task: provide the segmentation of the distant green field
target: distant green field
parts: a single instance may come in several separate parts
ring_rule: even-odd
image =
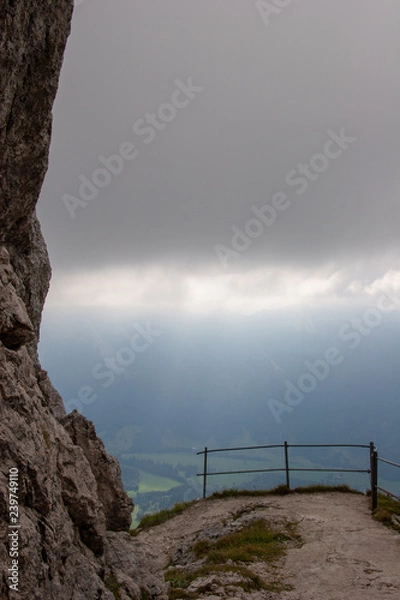
[[[174,452],[144,453],[130,454],[126,455],[122,455],[122,461],[127,457],[132,457],[138,459],[148,459],[153,461],[156,463],[166,463],[171,465],[175,467],[179,463],[184,466],[191,465],[198,465],[201,461],[201,457],[198,457],[195,452],[185,452]]]
[[[233,452],[229,454],[209,453],[208,458],[208,471],[255,470],[273,468],[282,468],[284,464],[282,449],[265,451],[257,450],[252,452],[246,451]],[[245,489],[251,485],[251,480],[260,477],[260,488],[269,489],[285,482],[285,471],[262,473],[215,475],[209,475],[207,479],[207,495],[211,495],[212,491],[232,488]],[[316,472],[290,472],[290,481],[292,487],[315,484],[336,485],[346,484],[363,492],[370,488],[369,474]],[[167,464],[176,468],[178,464],[185,466],[194,466],[199,474],[203,469],[203,455],[197,456],[195,452],[188,450],[187,452],[143,453],[125,455],[125,468],[129,469],[129,459],[133,458],[153,461],[158,464]],[[127,494],[135,500],[137,493],[158,492],[167,492],[173,488],[183,485],[181,480],[153,474],[139,468],[140,479],[138,492],[131,491]],[[302,456],[292,456],[290,460],[290,466],[300,468],[315,468],[323,466]],[[378,484],[396,494],[400,494],[400,482],[387,481],[381,477]],[[368,459],[360,457],[360,461],[353,465],[357,468],[368,468]],[[136,501],[135,510],[132,516],[132,526],[135,527],[138,523],[137,515],[140,508]],[[200,497],[203,480],[201,476],[197,478]],[[154,512],[151,500],[147,511]],[[336,466],[340,467],[340,460]]]
[[[144,493],[154,491],[167,491],[174,487],[181,485],[181,482],[173,479],[149,473],[145,471],[139,470],[140,475],[139,486],[139,493]]]
[[[169,491],[172,488],[182,485],[179,481],[169,478],[152,474],[142,470],[139,470],[140,476],[138,492],[132,491],[127,492],[128,496],[134,500],[135,506],[132,516],[132,527],[136,527],[138,523],[137,515],[140,507],[135,501],[137,493],[143,493],[156,491],[165,492]]]
[[[217,470],[250,469],[255,469],[260,468],[260,461],[265,468],[283,465],[283,455],[282,451],[269,451],[269,454],[265,451],[254,451],[250,453],[249,451],[234,452],[229,455],[217,453],[208,453],[208,459],[210,468]],[[146,459],[151,460],[158,464],[163,463],[167,463],[175,467],[179,464],[186,466],[196,466],[200,473],[203,468],[203,455],[197,456],[196,451],[180,452],[169,452],[132,454],[131,456],[138,459]]]
[[[259,450],[251,452],[247,451],[233,452],[229,455],[216,453],[209,453],[208,458],[208,471],[254,470],[268,468],[282,468],[284,464],[282,449],[264,451]],[[321,472],[290,472],[290,479],[293,485],[305,485],[317,483],[332,484],[346,484],[363,491],[369,488],[369,478],[368,474],[346,473],[341,474]],[[148,453],[131,455],[139,459],[148,459],[158,463],[166,463],[175,467],[179,464],[187,466],[191,465],[196,467],[198,474],[203,471],[203,455],[197,456],[195,451],[186,452]],[[178,480],[151,474],[140,470],[139,492],[166,491],[181,484]],[[257,473],[249,474],[210,475],[207,480],[207,487],[210,492],[212,488],[246,487],[246,483],[252,478],[257,476]],[[300,456],[290,459],[290,467],[306,468],[321,467],[323,466],[306,458]],[[266,479],[266,487],[272,487],[277,484],[277,477],[282,484],[286,480],[284,471],[265,475]],[[385,480],[381,478],[379,484],[394,493],[399,493],[399,483]],[[359,466],[367,468],[367,461],[360,459]],[[202,485],[202,478],[198,477],[199,485]]]
[[[139,522],[138,516],[138,512],[140,507],[136,504],[135,503],[134,509],[132,513],[131,528],[136,528]],[[135,493],[134,492],[128,492],[129,497],[134,497],[131,495]]]

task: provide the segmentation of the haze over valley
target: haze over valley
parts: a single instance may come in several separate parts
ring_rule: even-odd
[[[206,446],[210,448],[289,443],[295,444],[352,443],[367,444],[373,440],[382,456],[397,457],[399,432],[398,393],[399,378],[397,361],[400,321],[398,311],[386,312],[378,324],[375,307],[354,310],[293,310],[260,313],[249,316],[205,315],[134,315],[90,310],[65,313],[61,321],[58,314],[49,312],[43,324],[40,348],[41,359],[64,398],[67,410],[78,409],[93,421],[108,450],[120,459],[125,489],[168,492],[164,501],[168,506],[175,501],[200,495],[201,480],[195,474],[202,471],[202,458],[195,454]],[[294,456],[305,457],[314,465],[340,467],[351,461],[354,468],[368,468],[368,453],[298,450]],[[366,476],[324,474],[324,482],[348,482],[364,490],[370,485]],[[224,476],[212,481],[209,488],[249,484],[251,477]],[[262,465],[282,466],[282,454],[276,452],[262,455],[251,454],[245,458],[261,460]],[[242,456],[229,456],[223,464],[224,470],[243,468]],[[283,474],[255,479],[254,485],[272,485],[283,481]],[[382,466],[381,476],[392,478],[391,489],[400,487],[396,474]],[[307,474],[306,478],[297,482],[315,481],[315,475]]]

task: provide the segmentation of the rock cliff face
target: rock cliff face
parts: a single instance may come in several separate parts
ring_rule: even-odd
[[[37,351],[41,314],[50,279],[50,268],[46,248],[35,213],[35,207],[47,167],[51,128],[51,111],[57,87],[64,50],[70,27],[73,0],[0,0],[0,69],[1,81],[0,104],[0,483],[0,599],[15,598],[73,600],[141,598],[141,593],[136,582],[138,573],[132,559],[132,539],[127,533],[131,521],[132,503],[123,490],[119,465],[105,450],[91,423],[75,411],[66,417],[62,401],[39,364]],[[9,471],[18,469],[18,488],[12,487],[19,501],[18,530],[11,527]],[[18,593],[10,589],[11,574],[17,582]],[[12,564],[12,551],[18,551],[13,555],[18,562]],[[110,591],[118,589],[117,597]]]

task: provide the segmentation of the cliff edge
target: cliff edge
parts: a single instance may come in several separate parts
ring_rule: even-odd
[[[135,537],[136,553],[142,552],[148,556],[157,555],[158,563],[152,568],[162,582],[166,578],[170,583],[169,597],[185,600],[323,600],[394,600],[400,598],[400,576],[399,571],[400,537],[398,532],[388,528],[371,518],[370,499],[360,494],[331,492],[281,495],[238,496],[203,500],[194,503],[180,514],[150,529],[142,528]]]
[[[0,24],[2,35],[0,45],[1,96],[0,101],[0,454],[0,598],[99,600],[114,600],[113,586],[118,585],[121,599],[141,597],[135,568],[130,561],[132,541],[128,533],[131,521],[132,503],[124,491],[118,462],[107,453],[92,424],[76,411],[67,416],[60,397],[39,364],[37,349],[42,309],[48,289],[51,271],[46,248],[35,212],[35,207],[47,168],[52,119],[51,111],[56,92],[73,9],[72,0],[0,0]]]

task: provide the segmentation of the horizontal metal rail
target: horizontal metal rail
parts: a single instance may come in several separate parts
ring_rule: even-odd
[[[224,471],[209,471],[207,472],[207,476],[217,475],[238,474],[256,473],[269,472],[283,472],[286,470],[283,468],[272,468],[268,469],[252,469],[246,470]],[[203,473],[197,473],[197,476],[202,476],[205,474]]]
[[[359,469],[327,468],[291,468],[288,470],[292,471],[315,472],[340,472],[347,473],[345,472],[351,473],[349,472],[356,473],[371,473],[370,469]]]
[[[377,462],[381,462],[397,468],[400,468],[400,464],[394,462],[377,456]],[[376,486],[376,490],[379,490],[392,497],[400,501],[400,497],[397,495],[377,485]]]
[[[211,449],[207,449],[207,453],[212,453],[219,452],[247,450],[263,449],[278,448],[283,447],[283,445],[281,444],[278,444],[274,445],[267,445],[253,446],[241,447],[225,448]],[[205,450],[197,452],[197,455],[200,455],[205,454]]]
[[[400,497],[396,495],[391,492],[390,492],[379,486],[376,486],[377,489],[382,491],[388,495],[395,498],[399,501],[400,501]]]
[[[206,451],[209,455],[211,453],[233,451],[250,450],[263,449],[280,448],[284,448],[286,444],[276,444],[274,445],[266,445],[252,446],[240,447],[226,448],[210,449],[204,450],[197,452],[197,455],[203,455]],[[370,448],[370,445],[360,444],[287,444],[287,448],[332,448],[336,447],[345,448]]]
[[[371,495],[371,505],[372,511],[375,511],[378,505],[378,490],[400,501],[400,497],[379,486],[378,485],[378,461],[400,468],[400,464],[394,462],[383,458],[378,457],[378,453],[374,443],[367,444],[291,444],[284,442],[283,444],[279,444],[209,449],[207,447],[202,451],[197,452],[197,455],[204,455],[204,465],[202,473],[197,473],[197,476],[203,477],[203,498],[206,498],[206,493],[207,477],[218,475],[235,475],[261,473],[286,472],[286,486],[290,491],[290,472],[314,472],[337,473],[365,473],[370,475]],[[364,469],[332,468],[305,468],[291,467],[289,463],[289,448],[354,448],[369,449],[369,456],[370,468]],[[212,453],[223,452],[232,452],[254,450],[273,449],[284,448],[284,467],[274,468],[252,469],[244,469],[221,471],[208,471],[208,455]],[[261,460],[258,456],[257,460]]]
[[[204,464],[202,473],[197,473],[197,476],[203,477],[203,498],[206,498],[207,477],[218,475],[235,475],[261,473],[286,472],[286,486],[290,490],[290,472],[311,472],[338,473],[365,473],[371,475],[371,480],[372,506],[376,509],[376,496],[377,492],[376,483],[377,471],[376,462],[377,454],[374,443],[366,444],[290,444],[286,441],[282,444],[278,444],[251,446],[242,446],[238,447],[209,449],[206,446],[203,451],[198,451],[197,455],[204,455]],[[308,468],[290,467],[289,462],[289,448],[358,448],[370,450],[370,469],[331,468]],[[276,449],[283,448],[285,466],[276,468],[250,469],[245,469],[213,471],[208,471],[208,455],[212,453],[223,452],[233,452],[255,450]]]
[[[287,444],[288,447],[307,448],[305,447],[314,448],[320,448],[327,447],[332,448],[337,447],[344,448],[348,447],[359,448],[370,448],[370,445],[360,444]]]
[[[378,457],[378,461],[391,465],[395,467],[400,468],[400,464],[395,463],[386,459],[385,459]]]
[[[290,467],[289,471],[316,472],[320,472],[361,473],[371,473],[371,469],[346,469],[324,468],[294,468]],[[246,470],[224,471],[208,471],[207,476],[217,475],[240,474],[254,473],[269,472],[284,472],[287,470],[284,468],[271,468],[269,469],[252,469]],[[197,476],[203,476],[205,473],[197,473]]]

